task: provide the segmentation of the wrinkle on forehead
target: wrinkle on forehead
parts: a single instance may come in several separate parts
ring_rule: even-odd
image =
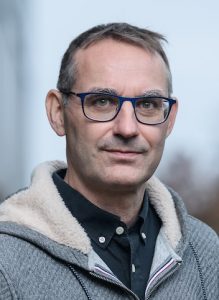
[[[126,89],[122,87],[123,82],[126,86],[131,85],[140,88],[134,92],[135,96],[144,94],[144,91],[148,92],[151,88],[146,85],[151,81],[159,83],[151,89],[161,91],[162,95],[167,95],[168,82],[167,69],[165,64],[159,54],[150,52],[140,47],[116,41],[104,40],[93,45],[85,49],[81,49],[76,53],[77,69],[77,80],[76,85],[80,82],[83,87],[85,82],[91,84],[87,87],[86,92],[96,88],[115,90],[116,94],[121,95],[125,95]],[[117,87],[121,84],[121,88]],[[80,90],[80,83],[78,87]],[[144,87],[144,81],[146,82]]]
[[[97,93],[109,94],[112,95],[121,96],[120,93],[120,92],[113,88],[96,87],[92,87],[92,88],[86,91],[86,92]],[[161,96],[165,97],[165,91],[156,89],[157,90],[145,90],[140,94],[135,95],[135,97],[141,97],[156,96],[160,97]],[[125,97],[129,97],[129,95],[122,95]]]

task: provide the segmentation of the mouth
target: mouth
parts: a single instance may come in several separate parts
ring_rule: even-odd
[[[138,154],[142,153],[142,151],[138,151],[130,149],[103,149],[107,152],[114,152],[118,153],[116,152],[123,153],[133,153]]]
[[[116,159],[123,160],[131,160],[135,159],[139,156],[143,154],[142,151],[138,151],[130,149],[105,149],[104,151],[106,152],[112,157]]]

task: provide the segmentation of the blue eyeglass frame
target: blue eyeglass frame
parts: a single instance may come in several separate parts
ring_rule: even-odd
[[[87,119],[98,122],[107,122],[111,121],[116,118],[119,113],[123,103],[126,101],[128,101],[132,103],[133,108],[137,121],[143,124],[148,125],[158,125],[164,123],[168,118],[173,105],[176,104],[176,100],[174,99],[161,96],[155,96],[157,95],[152,96],[132,97],[125,97],[112,94],[108,93],[94,92],[76,93],[72,91],[67,91],[59,89],[60,92],[65,95],[69,96],[71,95],[79,97],[81,101],[83,114]],[[113,96],[118,98],[119,100],[119,104],[118,109],[114,117],[108,120],[101,121],[93,119],[86,115],[84,108],[84,100],[87,95],[99,95]],[[167,114],[164,120],[160,122],[152,124],[143,122],[138,119],[135,109],[135,104],[136,100],[141,99],[144,98],[148,99],[153,98],[163,99],[169,102],[169,109]]]

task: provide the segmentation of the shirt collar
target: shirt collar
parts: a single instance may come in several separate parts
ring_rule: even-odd
[[[119,217],[115,215],[105,211],[96,206],[88,200],[81,194],[76,190],[74,189],[63,180],[66,172],[66,168],[53,173],[53,180],[66,206],[86,231],[91,240],[98,244],[101,248],[106,248],[111,240],[116,231],[117,227],[123,227],[127,233],[128,230],[125,224],[121,221]],[[145,231],[147,215],[148,215],[148,197],[146,192],[144,198],[143,204],[137,221],[133,228],[141,233]],[[104,237],[105,241],[102,243],[100,237]],[[132,228],[128,229],[132,231]]]

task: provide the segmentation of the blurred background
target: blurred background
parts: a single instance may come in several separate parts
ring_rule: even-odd
[[[183,198],[190,213],[212,226],[219,234],[219,169],[218,165],[219,145],[219,96],[218,92],[219,72],[219,0],[186,0],[182,1],[168,0],[135,0],[112,0],[108,1],[92,0],[82,0],[78,1],[68,0],[0,0],[0,144],[0,199],[29,184],[32,169],[41,161],[56,159],[65,160],[65,139],[56,136],[51,129],[47,121],[44,105],[45,97],[49,89],[56,86],[61,58],[72,39],[80,33],[90,27],[101,23],[116,22],[128,22],[135,25],[157,31],[165,35],[169,42],[165,47],[169,58],[173,76],[174,95],[178,97],[180,105],[176,125],[172,134],[167,140],[165,152],[157,175],[165,182],[176,190]]]

